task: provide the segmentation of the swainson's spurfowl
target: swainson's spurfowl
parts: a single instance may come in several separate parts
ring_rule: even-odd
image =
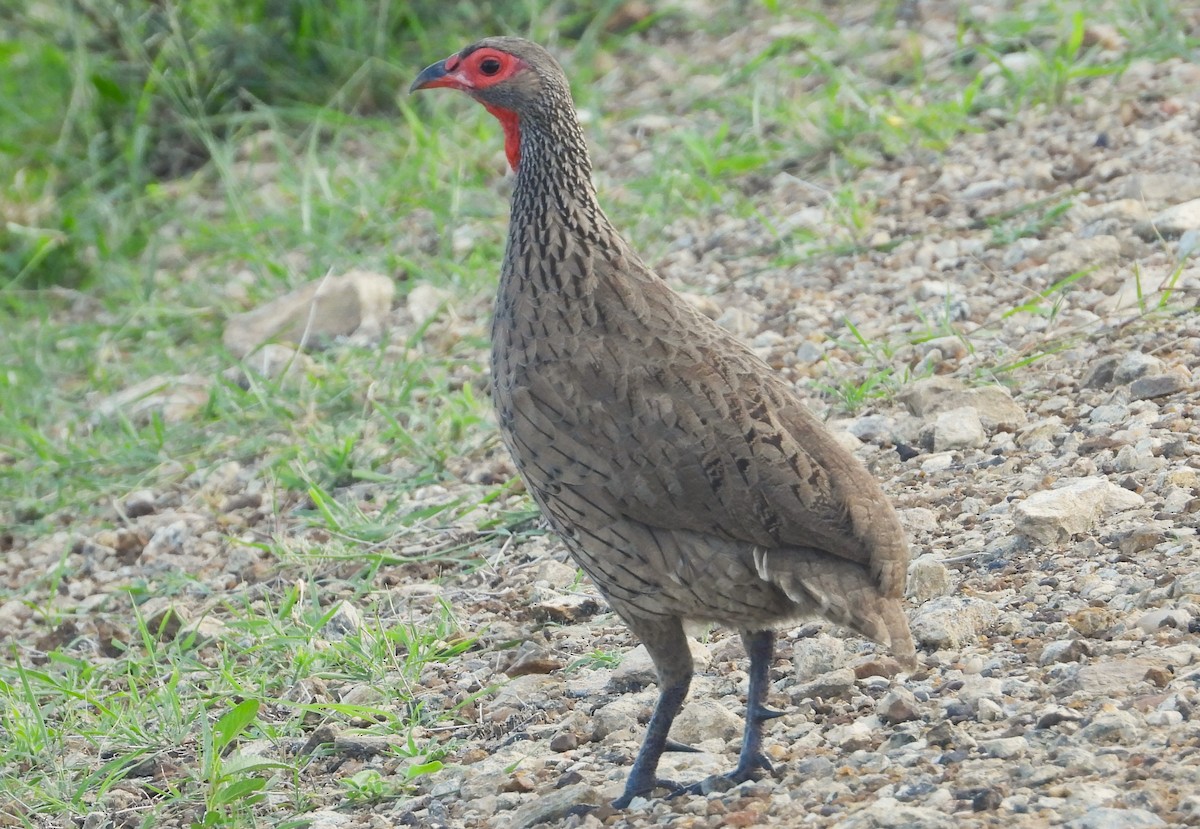
[[[659,674],[659,699],[617,808],[658,788],[700,791],[656,778],[662,752],[682,748],[667,736],[688,692],[694,668],[684,631],[685,619],[716,622],[737,628],[749,655],[749,685],[744,742],[731,781],[741,782],[772,766],[762,749],[763,722],[779,713],[765,707],[776,629],[813,615],[826,618],[890,647],[897,657],[911,664],[915,651],[902,604],[910,551],[893,507],[872,475],[803,404],[792,387],[736,338],[680,297],[637,256],[610,223],[597,201],[587,147],[562,68],[543,48],[523,39],[493,36],[422,70],[411,90],[447,87],[466,92],[500,120],[515,181],[507,246],[501,269],[492,334],[491,389],[503,439],[542,514],[615,610],[647,647]]]

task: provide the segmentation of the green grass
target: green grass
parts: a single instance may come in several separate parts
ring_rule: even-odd
[[[52,546],[56,563],[0,596],[31,608],[40,638],[0,644],[0,820],[19,827],[71,821],[134,802],[130,826],[299,826],[314,807],[370,808],[405,796],[452,761],[456,731],[480,691],[432,701],[419,690],[424,670],[463,659],[479,632],[442,602],[395,608],[382,584],[472,573],[537,531],[531,501],[509,480],[462,481],[459,470],[502,454],[484,396],[488,297],[503,248],[507,185],[499,177],[499,133],[487,114],[458,97],[400,95],[417,69],[484,31],[522,31],[556,42],[567,59],[580,107],[601,119],[588,132],[604,154],[609,127],[633,113],[613,111],[600,86],[615,56],[635,75],[666,49],[691,72],[719,77],[721,85],[699,97],[682,88],[662,105],[686,125],[655,136],[643,172],[612,171],[615,185],[633,196],[604,202],[651,262],[669,246],[672,222],[732,213],[763,228],[755,267],[795,268],[896,247],[870,244],[883,207],[863,171],[935,158],[957,139],[1033,108],[1062,107],[1124,66],[1081,42],[1081,19],[1055,3],[1019,4],[986,22],[961,19],[954,59],[930,62],[889,23],[895,4],[882,4],[869,37],[850,44],[821,12],[762,2],[752,15],[807,25],[731,62],[630,35],[604,34],[603,21],[564,3],[529,2],[509,21],[454,3],[449,22],[429,23],[422,4],[296,3],[285,22],[268,15],[274,4],[205,1],[154,18],[158,4],[44,4],[0,43],[0,554]],[[224,375],[239,363],[220,343],[226,319],[307,281],[357,267],[393,277],[399,294],[431,282],[451,297],[440,319],[379,344],[340,345],[310,354],[312,369],[277,379],[252,376],[245,388]],[[263,565],[257,581],[219,590],[211,573],[129,567],[84,609],[72,591],[89,544],[122,528],[118,507],[138,489],[179,497],[180,508],[220,516],[214,550]],[[997,327],[965,333],[949,316],[920,320],[902,342],[857,327],[851,308],[837,338],[858,369],[817,386],[851,412],[888,397],[913,377],[900,351],[937,335],[989,341]],[[1104,9],[1130,43],[1124,59],[1181,56],[1194,49],[1167,2],[1115,2]],[[293,752],[321,724],[396,739],[385,775],[370,768],[330,780],[324,748]],[[760,194],[784,172],[814,183],[834,225],[827,234],[772,231],[783,224]],[[182,415],[101,406],[122,390],[159,377],[171,388],[189,374],[200,381],[193,408]],[[1050,231],[1071,205],[1061,197],[985,219],[997,246]],[[243,475],[270,515],[270,533],[225,510],[224,472]],[[1006,318],[1046,317],[1075,285],[1079,274],[1038,289]],[[698,21],[664,11],[640,26],[731,32],[743,23],[726,12]],[[1034,353],[999,352],[980,376],[1015,375],[1055,346]],[[343,636],[328,627],[343,600],[362,612],[363,626]],[[1029,73],[987,70],[1017,50],[1035,54]],[[1143,303],[1147,314],[1166,310],[1179,271]],[[613,664],[614,654],[600,649],[571,663],[572,671]],[[107,29],[81,9],[106,11]]]

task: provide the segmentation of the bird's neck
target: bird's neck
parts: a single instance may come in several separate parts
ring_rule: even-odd
[[[497,324],[531,323],[545,314],[567,314],[574,319],[582,306],[591,306],[602,270],[596,264],[603,261],[616,262],[625,257],[625,245],[600,208],[591,179],[591,166],[584,136],[572,109],[567,109],[560,119],[519,124],[520,150],[513,195],[507,249],[498,293]],[[552,295],[555,301],[543,302],[541,298]]]
[[[585,138],[572,110],[555,119],[521,122],[515,128],[519,130],[515,186],[513,194],[512,219],[514,227],[559,224],[568,230],[590,235],[599,223],[608,224],[599,207],[591,177],[591,166]]]

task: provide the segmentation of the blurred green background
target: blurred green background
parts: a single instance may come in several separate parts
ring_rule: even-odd
[[[551,30],[573,39],[587,37],[596,20],[610,20],[618,3],[591,4],[588,10],[537,2],[493,4],[374,0],[250,0],[198,0],[182,3],[112,0],[6,0],[0,7],[0,223],[0,288],[87,284],[100,261],[140,255],[154,226],[153,185],[196,171],[212,157],[214,145],[270,127],[296,133],[311,125],[319,110],[325,118],[391,116],[414,68],[462,45],[464,33],[522,33]]]

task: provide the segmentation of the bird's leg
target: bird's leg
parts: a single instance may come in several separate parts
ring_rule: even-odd
[[[651,793],[655,788],[662,787],[676,791],[681,787],[672,781],[662,780],[657,777],[657,770],[660,759],[665,750],[679,750],[682,745],[668,739],[669,730],[687,695],[694,668],[691,653],[680,621],[676,619],[657,620],[629,625],[645,643],[659,674],[660,695],[642,744],[629,775],[624,792],[613,804],[614,808],[622,809],[628,806],[634,797]]]
[[[781,716],[784,712],[768,709],[765,704],[769,683],[769,670],[774,655],[775,633],[769,630],[751,631],[742,630],[741,637],[749,658],[749,684],[743,744],[737,767],[726,776],[735,783],[740,783],[754,778],[758,770],[773,771],[773,766],[762,750],[762,739],[763,725],[766,720]]]
[[[674,788],[671,797],[686,794],[705,794],[715,788],[724,788],[757,778],[759,771],[773,772],[773,766],[762,750],[762,732],[765,721],[780,716],[784,713],[767,708],[765,702],[769,685],[769,669],[773,658],[775,635],[773,631],[742,631],[741,635],[749,658],[749,685],[744,737],[737,767],[729,773],[708,778],[688,786]]]

